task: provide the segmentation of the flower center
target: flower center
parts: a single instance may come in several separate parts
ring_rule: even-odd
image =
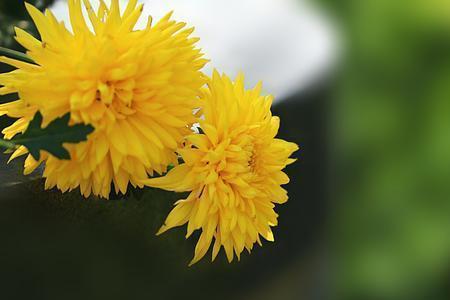
[[[99,82],[97,86],[96,100],[101,102],[114,113],[117,117],[122,118],[126,116],[134,114],[136,111],[132,108],[132,104],[134,96],[134,89],[135,83],[133,79],[126,80],[113,82],[105,81],[107,82]]]

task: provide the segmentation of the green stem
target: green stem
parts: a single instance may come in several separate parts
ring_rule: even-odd
[[[0,56],[3,55],[7,57],[11,58],[25,62],[35,64],[35,62],[29,57],[25,54],[21,52],[17,51],[2,47],[0,47]]]
[[[15,143],[11,142],[6,140],[0,139],[0,147],[7,149],[15,149],[17,147]]]

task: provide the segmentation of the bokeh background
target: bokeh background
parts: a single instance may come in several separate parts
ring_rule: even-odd
[[[175,9],[175,16],[195,25],[213,65],[232,75],[245,70],[250,86],[263,79],[266,91],[278,96],[272,111],[282,119],[280,137],[299,143],[298,162],[288,168],[290,201],[279,208],[279,225],[275,230],[276,242],[257,247],[251,255],[244,255],[239,263],[227,264],[222,254],[213,265],[206,259],[191,268],[187,267],[193,251],[196,237],[184,241],[184,229],[174,230],[160,237],[153,236],[178,195],[155,190],[138,191],[107,201],[81,199],[76,192],[62,196],[58,191],[43,192],[38,173],[26,178],[20,175],[20,160],[5,166],[6,155],[1,156],[0,183],[0,299],[177,299],[244,299],[441,300],[450,299],[450,0],[270,0],[214,1],[196,0],[148,1],[144,11],[158,18],[167,10]],[[0,0],[0,45],[21,50],[13,39],[13,25],[35,31],[24,10],[22,1]],[[61,19],[65,19],[64,1],[39,1],[29,1],[43,8],[51,5]],[[12,121],[2,117],[2,126]],[[0,65],[2,73],[8,66]]]

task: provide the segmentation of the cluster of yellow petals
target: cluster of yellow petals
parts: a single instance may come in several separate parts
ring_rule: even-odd
[[[41,41],[20,29],[16,28],[16,38],[36,64],[30,64],[2,57],[0,61],[18,68],[12,72],[0,75],[0,95],[18,93],[20,99],[0,106],[0,115],[6,114],[19,120],[2,132],[8,139],[25,130],[34,113],[39,110],[47,124],[54,119],[70,112],[72,124],[81,123],[93,125],[95,129],[86,142],[66,146],[71,155],[71,160],[60,160],[46,153],[42,153],[40,161],[35,161],[29,154],[25,163],[25,173],[31,173],[40,163],[45,162],[46,189],[57,186],[62,192],[80,187],[82,194],[88,197],[91,193],[108,198],[113,182],[115,191],[125,193],[129,183],[142,188],[142,181],[155,172],[164,173],[168,165],[177,163],[176,150],[198,118],[193,113],[199,106],[198,95],[206,80],[201,70],[207,61],[202,58],[203,54],[194,46],[199,39],[190,37],[193,28],[185,29],[186,24],[172,21],[170,13],[153,26],[150,18],[145,29],[136,30],[135,26],[142,12],[143,5],[137,5],[137,0],[130,0],[122,13],[117,0],[112,0],[109,7],[101,0],[99,8],[95,12],[88,0],[84,0],[84,9],[80,0],[68,0],[72,30],[67,29],[48,9],[44,14],[31,5],[26,6],[39,31]],[[27,150],[21,146],[11,158],[27,154]],[[90,25],[83,15],[83,8],[87,13]]]
[[[200,133],[187,136],[183,147],[177,151],[184,161],[163,177],[149,179],[144,181],[146,185],[178,192],[190,192],[188,197],[177,202],[167,218],[159,233],[187,223],[187,238],[196,230],[202,230],[195,249],[195,254],[191,264],[196,263],[205,255],[214,239],[212,258],[214,260],[222,246],[229,261],[233,260],[235,254],[239,260],[242,251],[246,249],[250,252],[257,241],[261,245],[260,235],[268,241],[274,241],[271,227],[277,225],[277,215],[274,210],[275,204],[282,204],[288,200],[287,192],[280,186],[289,182],[289,177],[281,170],[296,160],[289,157],[299,148],[296,144],[276,138],[279,127],[279,118],[271,115],[272,96],[261,96],[261,84],[251,90],[244,90],[244,77],[240,74],[233,83],[228,77],[215,72],[201,96],[202,117],[199,121]]]

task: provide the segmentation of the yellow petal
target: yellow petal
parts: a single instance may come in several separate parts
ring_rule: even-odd
[[[144,185],[152,187],[159,188],[171,191],[181,192],[188,191],[193,189],[193,181],[190,175],[189,177],[190,168],[186,164],[182,164],[177,166],[170,171],[165,176],[156,178],[152,178],[141,181]]]

